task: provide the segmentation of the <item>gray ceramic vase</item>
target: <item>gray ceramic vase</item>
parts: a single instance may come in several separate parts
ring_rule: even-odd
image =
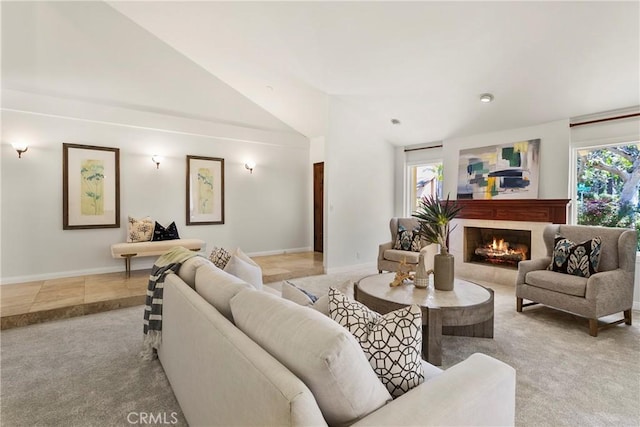
[[[454,256],[444,251],[434,256],[434,287],[436,290],[449,291],[453,290],[454,284]]]

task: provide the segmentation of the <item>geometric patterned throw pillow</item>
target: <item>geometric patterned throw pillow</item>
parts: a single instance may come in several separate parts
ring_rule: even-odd
[[[419,228],[412,230],[407,230],[403,225],[399,225],[394,244],[393,249],[409,251],[420,252],[420,237],[418,233]]]
[[[593,274],[597,273],[600,259],[601,247],[601,238],[597,237],[580,243],[575,243],[557,234],[554,240],[553,260],[547,269],[553,271],[588,278]]]
[[[137,219],[130,216],[129,215],[128,219],[127,242],[131,243],[134,242],[138,242],[151,241],[153,235],[154,227],[154,221],[147,217],[141,219]]]
[[[175,240],[180,239],[177,228],[174,221],[166,228],[160,224],[156,222],[154,228],[152,241]]]
[[[372,367],[380,380],[394,398],[399,396],[422,383],[424,379],[421,361],[422,341],[422,321],[421,310],[416,304],[382,315],[371,310],[359,302],[348,299],[344,294],[334,288],[329,289],[329,309],[330,317],[351,332],[360,344]]]
[[[231,255],[228,251],[223,248],[214,247],[210,254],[209,259],[215,266],[221,269],[224,269],[228,262],[231,257]]]

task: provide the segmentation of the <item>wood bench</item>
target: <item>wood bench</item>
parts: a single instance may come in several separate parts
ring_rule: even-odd
[[[131,258],[136,257],[159,256],[171,249],[175,247],[180,246],[193,251],[200,251],[205,245],[205,241],[198,239],[177,239],[173,240],[151,241],[128,243],[119,243],[111,245],[111,253],[113,258],[125,258],[126,278],[130,277],[131,269]]]

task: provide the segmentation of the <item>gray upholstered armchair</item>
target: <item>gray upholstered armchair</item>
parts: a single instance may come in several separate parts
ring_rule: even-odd
[[[636,231],[629,229],[571,225],[550,225],[545,228],[543,236],[548,255],[544,258],[519,262],[516,286],[516,295],[517,311],[522,312],[523,307],[539,303],[575,314],[589,319],[589,331],[592,336],[597,336],[598,330],[624,322],[629,326],[632,321],[632,313],[637,235]],[[598,236],[601,240],[601,250],[598,270],[588,278],[547,270],[552,260],[556,235],[560,235],[576,243],[583,242]],[[624,318],[608,324],[598,324],[598,318],[623,311]],[[531,303],[523,304],[523,300],[529,300]]]
[[[418,251],[394,249],[398,236],[398,231],[400,227],[405,230],[411,232],[420,226],[417,218],[392,218],[389,223],[391,235],[391,241],[384,243],[379,246],[379,252],[377,264],[379,273],[384,271],[396,272],[401,261],[405,260],[407,264],[411,266],[411,271],[415,271],[419,258],[420,253],[424,253],[425,264],[426,270],[433,269],[433,256],[438,253],[438,245],[431,244],[421,239],[416,240],[420,250]]]

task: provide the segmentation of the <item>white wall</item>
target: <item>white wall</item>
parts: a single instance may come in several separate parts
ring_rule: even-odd
[[[393,214],[394,192],[394,151],[392,146],[382,139],[374,124],[360,116],[340,98],[332,97],[329,103],[329,127],[326,139],[325,188],[327,219],[325,234],[327,241],[325,260],[327,271],[332,272],[344,267],[364,264],[374,265],[377,259],[378,245],[390,239],[388,224]]]
[[[324,162],[325,158],[325,137],[323,136],[316,137],[310,138],[309,145],[310,154],[309,155],[311,164],[322,162]]]
[[[507,130],[460,138],[448,139],[443,142],[444,170],[444,198],[449,193],[452,199],[456,198],[457,188],[459,151],[463,149],[494,145],[538,138],[541,138],[540,157],[540,177],[538,198],[548,199],[569,198],[569,171],[570,141],[569,120],[560,120],[535,126]]]
[[[12,111],[3,93],[1,170],[2,284],[82,274],[124,270],[124,261],[110,258],[109,244],[125,241],[127,217],[148,215],[164,224],[174,220],[182,237],[204,239],[209,249],[214,245],[232,248],[237,246],[249,253],[274,253],[310,249],[310,209],[309,147],[307,138],[289,133],[266,132],[247,128],[237,128],[228,133],[225,127],[182,120],[179,126],[170,126],[177,118],[149,114],[145,116],[144,127],[113,122],[113,117],[125,115],[126,111],[112,111],[107,121],[88,119],[83,115],[94,106],[86,104],[84,110],[76,103],[72,105],[61,99],[50,105],[30,105],[37,113]],[[120,148],[121,209],[121,225],[120,229],[62,230],[62,142]],[[185,190],[186,158],[187,154],[225,158],[225,225],[185,226]],[[9,142],[24,135],[30,143],[30,149],[19,159]],[[53,116],[45,112],[57,106],[63,111],[83,116],[83,120]],[[152,264],[152,258],[133,259],[132,269],[147,268]],[[165,159],[157,170],[150,158],[153,153],[163,155]],[[251,175],[243,166],[249,157],[258,164]],[[197,133],[188,133],[187,129],[197,129]]]

